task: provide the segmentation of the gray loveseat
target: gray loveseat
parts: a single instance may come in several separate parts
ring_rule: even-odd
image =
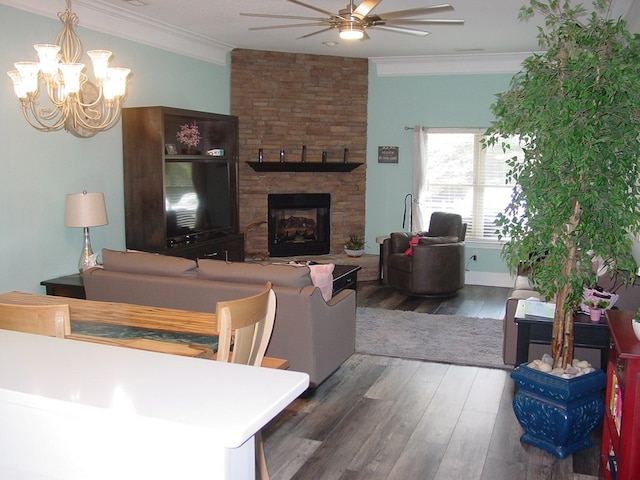
[[[355,322],[356,304],[354,290],[342,290],[328,301],[324,300],[319,289],[312,284],[309,268],[305,266],[271,265],[213,260],[195,260],[138,252],[124,252],[105,249],[102,252],[103,268],[94,268],[83,272],[83,279],[88,300],[119,302],[215,313],[216,302],[253,295],[263,288],[266,281],[272,282],[277,304],[274,330],[266,355],[289,360],[290,369],[309,373],[311,387],[317,386],[337,369],[355,351]]]

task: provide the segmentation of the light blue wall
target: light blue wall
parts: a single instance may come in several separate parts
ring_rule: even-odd
[[[434,127],[488,127],[493,118],[490,109],[496,94],[507,90],[512,74],[401,76],[378,77],[374,63],[370,63],[369,78],[366,213],[366,227],[367,253],[377,253],[376,236],[386,235],[394,231],[403,231],[402,227],[405,196],[411,192],[413,147],[413,131],[403,128],[418,125]],[[488,272],[507,272],[506,268],[501,260],[499,249],[485,249],[468,245],[469,250],[478,251],[479,262],[469,263],[469,270]],[[377,163],[378,146],[399,146],[399,162],[395,164]]]
[[[0,158],[0,292],[12,290],[43,292],[40,280],[74,272],[80,251],[82,234],[80,229],[63,227],[65,193],[76,193],[83,190],[105,192],[110,225],[91,229],[93,251],[103,248],[124,248],[124,218],[122,168],[122,137],[120,125],[89,139],[79,139],[65,132],[41,133],[29,126],[22,118],[18,102],[13,96],[9,78],[5,76],[5,82],[0,88],[0,136],[3,153]],[[366,221],[367,251],[377,253],[376,236],[402,229],[403,198],[411,190],[412,132],[404,130],[404,126],[423,125],[438,127],[485,127],[492,120],[489,108],[496,93],[506,89],[511,75],[482,75],[379,77],[372,63],[369,78]],[[126,106],[163,105],[229,114],[230,104],[230,68],[214,65],[89,30],[78,28],[85,49],[108,48],[116,53],[111,64],[132,68]],[[35,15],[0,4],[0,65],[4,71],[11,69],[14,61],[36,59],[31,44],[53,40],[60,29],[59,21]],[[472,247],[480,253],[478,262],[468,268],[481,272],[505,272],[498,250],[484,250]],[[377,164],[377,146],[399,146],[400,155],[399,164]]]
[[[32,44],[53,41],[61,26],[59,21],[24,12],[4,5],[0,5],[0,69],[5,80],[0,83],[0,219],[0,292],[15,290],[42,292],[39,281],[60,275],[72,273],[76,268],[82,242],[82,230],[64,227],[64,194],[80,192],[84,189],[105,194],[110,225],[91,229],[92,246],[96,252],[103,248],[124,248],[124,215],[122,169],[122,136],[120,123],[110,130],[89,139],[81,139],[63,131],[44,133],[38,132],[24,121],[17,101],[13,95],[10,81],[4,72],[13,68],[13,62],[20,60],[36,60]],[[164,105],[229,114],[230,69],[189,58],[78,27],[85,51],[94,48],[108,48],[114,52],[112,65],[132,68],[126,106]]]

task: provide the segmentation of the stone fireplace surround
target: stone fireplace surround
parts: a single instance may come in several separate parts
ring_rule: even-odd
[[[268,206],[267,199],[269,193],[318,193],[327,192],[331,194],[331,253],[339,254],[351,233],[365,234],[365,194],[366,164],[350,172],[256,172],[247,165],[246,161],[256,161],[259,147],[264,149],[265,161],[279,161],[279,150],[286,149],[288,161],[298,161],[302,145],[306,145],[309,153],[307,162],[322,161],[315,153],[324,150],[328,151],[328,162],[343,162],[344,147],[349,148],[349,161],[365,164],[366,160],[368,61],[363,59],[236,49],[231,54],[231,113],[239,117],[240,131],[240,228],[247,236],[245,243],[247,252],[268,252],[267,235]],[[258,222],[266,223],[247,232],[247,227]]]

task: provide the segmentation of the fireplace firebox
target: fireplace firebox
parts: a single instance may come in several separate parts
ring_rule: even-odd
[[[330,213],[331,197],[329,193],[295,193],[291,194],[268,194],[268,248],[270,257],[278,257],[304,255],[321,255],[330,253]]]

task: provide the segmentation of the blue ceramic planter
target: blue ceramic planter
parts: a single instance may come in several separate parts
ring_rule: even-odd
[[[521,437],[521,441],[549,452],[559,458],[564,458],[581,449],[591,446],[589,435],[602,419],[604,408],[601,392],[606,384],[606,374],[601,370],[571,379],[565,379],[532,369],[523,364],[514,369],[511,376],[517,386],[517,392],[513,400],[514,413],[525,432]]]

